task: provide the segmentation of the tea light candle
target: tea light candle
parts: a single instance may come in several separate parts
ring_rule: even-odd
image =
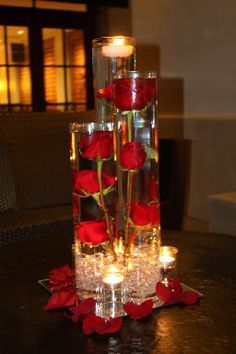
[[[175,266],[176,256],[178,249],[174,247],[168,246],[162,246],[160,250],[160,254],[159,259],[161,264],[164,269],[169,269],[174,267]]]
[[[107,57],[127,57],[134,53],[134,47],[131,45],[125,44],[125,39],[121,37],[116,37],[118,38],[114,38],[112,43],[104,46],[102,46],[102,54]]]
[[[106,285],[110,285],[112,289],[113,288],[123,282],[124,278],[122,271],[115,265],[109,265],[105,271],[104,272],[103,281]]]

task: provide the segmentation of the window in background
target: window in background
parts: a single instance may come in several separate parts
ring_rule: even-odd
[[[28,31],[28,27],[10,26],[0,26],[0,112],[11,111],[32,111],[31,85],[30,70],[29,52]]]
[[[46,107],[46,111],[81,111],[86,110],[86,80],[85,57],[83,30],[69,29],[43,28],[43,40],[44,80]]]

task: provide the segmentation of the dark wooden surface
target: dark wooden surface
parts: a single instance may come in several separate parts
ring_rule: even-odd
[[[44,235],[40,238],[19,243],[0,250],[0,282],[1,286],[0,299],[0,354],[22,353],[33,354],[87,353],[98,354],[102,353],[113,354],[125,353],[130,354],[153,353],[167,354],[176,353],[204,353],[225,354],[236,353],[236,325],[235,321],[236,269],[235,257],[236,239],[228,236],[187,233],[170,232],[163,234],[163,243],[175,245],[180,249],[178,269],[183,281],[205,294],[198,305],[192,306],[186,306],[178,305],[153,311],[152,315],[148,318],[140,321],[125,319],[121,331],[117,334],[101,336],[96,335],[88,336],[82,335],[80,324],[74,324],[65,318],[61,312],[55,313],[47,313],[43,311],[43,306],[47,303],[48,293],[38,285],[37,280],[47,276],[49,270],[71,260],[71,251],[72,237],[71,232],[52,235]]]

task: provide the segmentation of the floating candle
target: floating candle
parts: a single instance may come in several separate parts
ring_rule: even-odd
[[[107,57],[127,57],[133,54],[134,50],[134,48],[132,45],[126,44],[125,43],[125,38],[121,37],[114,37],[112,43],[107,45],[102,46],[102,54]]]
[[[103,281],[105,284],[113,286],[116,285],[123,283],[124,277],[123,273],[119,267],[115,265],[109,265],[105,270],[104,272]]]

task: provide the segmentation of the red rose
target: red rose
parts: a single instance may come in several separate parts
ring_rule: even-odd
[[[110,84],[105,87],[98,90],[96,96],[97,98],[101,99],[105,98],[104,99],[112,100],[113,96],[112,91],[112,84]]]
[[[80,147],[83,157],[90,159],[97,159],[100,155],[100,158],[105,159],[109,158],[112,154],[113,150],[113,135],[111,131],[103,131],[99,132],[96,132],[92,134],[85,133],[82,138],[80,142]]]
[[[114,101],[116,108],[129,111],[134,109],[139,110],[143,109],[156,95],[156,79],[152,78],[121,78],[113,80],[114,88]]]
[[[84,190],[87,194],[91,194],[99,192],[99,188],[98,177],[97,171],[93,170],[83,170],[78,172],[74,172],[73,177],[73,182],[74,190],[78,193],[83,193]],[[103,189],[105,189],[115,183],[115,177],[113,177],[109,175],[104,171],[102,173],[102,185]]]
[[[80,241],[86,243],[90,243],[95,246],[105,242],[109,240],[109,237],[105,220],[93,220],[91,221],[87,221],[81,222],[77,225],[75,226],[77,231],[76,234]]]
[[[121,165],[124,169],[133,170],[139,170],[142,168],[144,161],[146,157],[146,153],[141,143],[139,142],[127,142],[122,146],[120,155],[120,159]]]
[[[160,220],[160,206],[158,203],[154,203],[149,205],[145,205],[140,203],[135,203],[131,204],[130,216],[134,224],[137,225],[142,226],[150,224],[153,226],[159,224]]]

